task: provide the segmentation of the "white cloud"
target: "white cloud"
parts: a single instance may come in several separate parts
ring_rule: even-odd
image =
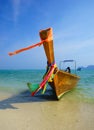
[[[11,0],[13,8],[13,16],[15,23],[18,19],[18,18],[22,12],[23,13],[25,10],[26,12],[26,9],[30,8],[28,7],[32,5],[33,1],[34,0]]]
[[[69,40],[67,44],[67,41],[63,43],[58,44],[60,45],[56,44],[55,43],[56,49],[60,50],[58,51],[62,50],[68,52],[71,50],[78,51],[82,49],[87,48],[87,49],[90,48],[94,48],[94,38],[91,38],[87,40],[80,41],[74,42],[76,41],[70,41],[69,43]]]
[[[13,0],[12,3],[13,1],[12,6],[13,4],[13,13],[14,21],[16,21],[18,17],[20,12],[20,8],[21,0]]]

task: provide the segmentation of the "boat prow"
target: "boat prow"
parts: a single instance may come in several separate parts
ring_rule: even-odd
[[[57,72],[54,74],[54,78],[53,78],[52,82],[49,82],[48,80],[48,82],[55,92],[56,94],[57,99],[60,99],[62,95],[70,90],[76,86],[79,79],[79,77],[75,74],[71,74],[71,71],[72,70],[70,70],[66,72],[62,70],[57,68]],[[40,32],[40,36],[41,40],[45,40],[47,38],[51,40],[46,41],[43,45],[47,60],[49,64],[48,63],[48,67],[49,67],[55,62],[54,53],[53,41],[52,28],[49,28],[45,30],[41,30]],[[64,60],[64,64],[66,62],[74,62],[75,64],[75,69],[76,67],[76,62],[73,60]],[[68,68],[70,69],[69,66]],[[69,71],[70,73],[68,73]]]

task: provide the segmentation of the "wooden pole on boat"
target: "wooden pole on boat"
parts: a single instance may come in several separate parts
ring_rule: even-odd
[[[53,43],[53,39],[52,28],[49,28],[45,30],[41,30],[39,33],[41,40],[45,40],[47,41],[44,41],[43,45],[47,59],[48,63],[51,64],[53,63],[55,59],[54,58],[54,52]],[[46,40],[46,39],[47,39],[48,40]]]

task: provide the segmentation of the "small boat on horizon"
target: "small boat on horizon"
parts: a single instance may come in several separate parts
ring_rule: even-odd
[[[83,68],[79,67],[78,66],[77,71],[81,71],[82,69]]]

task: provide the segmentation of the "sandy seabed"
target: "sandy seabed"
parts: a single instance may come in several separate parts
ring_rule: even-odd
[[[28,92],[25,92],[17,95],[13,95],[10,93],[0,92],[0,130],[94,130],[94,103],[85,102],[79,101],[77,101],[71,98],[69,98],[68,94],[62,97],[62,99],[58,101],[46,96],[47,95],[41,96],[39,96],[31,97]]]

